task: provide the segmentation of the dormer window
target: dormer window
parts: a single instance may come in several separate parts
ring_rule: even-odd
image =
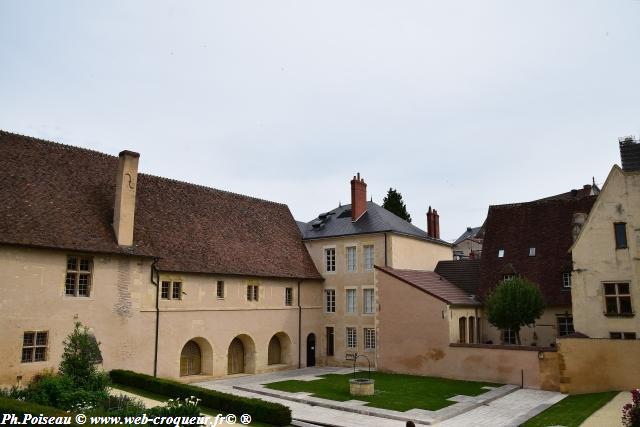
[[[505,253],[504,249],[499,249],[498,252],[498,258],[502,258],[504,257],[504,253]]]
[[[572,288],[571,287],[571,273],[567,272],[565,272],[562,277],[563,279],[563,288],[568,289]]]
[[[534,247],[530,247],[529,250],[529,257],[533,257],[536,256],[536,248]]]

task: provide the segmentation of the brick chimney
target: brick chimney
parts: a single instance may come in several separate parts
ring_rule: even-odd
[[[636,138],[632,136],[619,138],[620,153],[622,168],[625,171],[640,171],[640,144]]]
[[[351,207],[352,221],[355,222],[367,211],[366,190],[367,184],[360,177],[360,173],[357,173],[357,177],[355,175],[351,181]]]
[[[125,150],[119,153],[118,164],[116,178],[116,187],[113,226],[118,244],[121,246],[133,246],[133,240],[134,218],[135,209],[137,180],[139,154],[134,152]]]
[[[428,236],[435,238],[440,238],[439,220],[439,215],[435,209],[432,209],[430,205],[427,214],[427,232]]]

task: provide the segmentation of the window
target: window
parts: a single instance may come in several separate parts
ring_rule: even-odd
[[[325,290],[325,312],[330,313],[335,313],[336,309],[335,296],[335,289],[329,289]]]
[[[351,272],[355,272],[357,270],[356,263],[356,246],[346,247],[347,265],[347,271]]]
[[[475,341],[475,319],[472,315],[468,318],[469,332],[469,337],[468,342],[470,343],[474,343]]]
[[[347,340],[346,338],[347,346],[348,348],[353,349],[357,348],[357,335],[356,328],[354,327],[347,327],[346,330],[346,334]]]
[[[286,288],[285,289],[285,305],[288,306],[292,306],[293,304],[293,288],[288,287]]]
[[[627,247],[626,224],[627,223],[614,223],[614,229],[616,245],[616,249],[628,248]]]
[[[363,310],[364,314],[370,314],[374,313],[374,289],[364,289],[363,292],[364,305]]]
[[[181,299],[182,295],[182,283],[180,282],[173,282],[172,291],[172,299],[177,299],[177,300]]]
[[[364,270],[366,271],[370,271],[373,269],[374,261],[374,246],[372,245],[365,245],[364,248]]]
[[[616,339],[633,340],[637,339],[637,336],[635,332],[610,332],[610,339]]]
[[[515,331],[512,330],[508,328],[502,331],[502,340],[504,344],[516,344],[516,338]]]
[[[21,361],[23,363],[29,363],[33,362],[46,361],[47,359],[48,331],[31,331],[29,332],[24,332]]]
[[[334,356],[334,328],[332,327],[326,327],[326,337],[327,349],[326,347],[327,356]]]
[[[182,282],[161,281],[161,298],[169,300],[169,299],[180,300],[182,297]]]
[[[218,299],[224,299],[225,297],[225,285],[224,281],[217,281],[216,291],[216,295]]]
[[[573,319],[571,315],[565,315],[557,315],[557,320],[558,336],[563,336],[571,334],[575,332],[573,324]]]
[[[518,276],[515,274],[507,274],[503,275],[503,281],[506,281],[511,280],[516,278]]]
[[[459,338],[458,342],[461,343],[466,343],[466,317],[462,317],[460,318],[459,319]]]
[[[562,274],[563,288],[567,289],[571,288],[571,273],[566,272]]]
[[[67,269],[65,283],[65,296],[82,297],[89,297],[91,290],[91,258],[70,256],[67,259]]]
[[[250,301],[258,301],[259,299],[259,286],[257,285],[248,285],[247,288],[247,300]]]
[[[533,257],[536,256],[536,248],[534,247],[530,247],[529,250],[529,257]]]
[[[364,348],[367,349],[375,349],[376,347],[376,338],[375,329],[373,328],[364,328]]]
[[[325,271],[328,272],[334,272],[336,271],[335,264],[335,248],[328,248],[324,250],[325,254]]]
[[[632,315],[633,313],[631,303],[631,298],[630,294],[629,283],[604,283],[605,305],[607,315]]]
[[[498,254],[498,258],[502,258],[504,257],[504,253],[505,253],[504,249],[499,249]]]
[[[346,309],[347,313],[356,313],[357,310],[356,305],[356,289],[347,289],[346,292]]]

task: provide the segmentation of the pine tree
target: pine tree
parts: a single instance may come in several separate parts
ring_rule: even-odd
[[[411,222],[411,217],[403,201],[401,193],[392,188],[388,190],[387,196],[383,200],[383,207],[406,221]]]

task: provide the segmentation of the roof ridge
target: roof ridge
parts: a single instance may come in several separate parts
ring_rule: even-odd
[[[252,200],[269,203],[282,206],[288,207],[287,203],[278,202],[247,195],[225,190],[220,189],[204,185],[176,179],[156,175],[147,173],[140,173],[137,175],[141,175],[156,179],[170,182],[180,184],[186,185],[210,191],[218,192],[242,198]]]
[[[82,147],[45,139],[8,131],[0,128],[0,135],[3,134],[11,136],[15,136],[27,139],[37,143],[49,145],[53,146],[56,148],[66,149],[68,150],[85,152],[89,154],[112,158],[117,160],[117,156],[105,153],[95,150]]]
[[[551,203],[572,203],[580,201],[587,199],[591,197],[598,197],[595,195],[588,195],[579,198],[563,199],[541,199],[525,202],[509,203],[505,204],[489,205],[489,208],[503,208],[516,207],[526,205],[542,204]]]

